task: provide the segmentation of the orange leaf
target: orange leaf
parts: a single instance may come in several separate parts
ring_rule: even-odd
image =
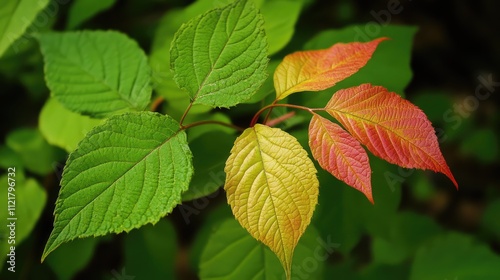
[[[408,101],[382,87],[368,84],[341,90],[335,93],[325,108],[329,114],[336,118],[346,129],[375,155],[389,162],[408,168],[428,169],[445,174],[458,189],[458,185],[443,157],[439,148],[438,141],[431,123],[420,109]]]
[[[327,49],[310,51],[304,51],[296,52],[286,56],[274,72],[274,84],[278,101],[293,93],[303,91],[317,91],[326,89],[333,86],[338,82],[350,76],[355,73],[366,64],[371,57],[380,42],[388,38],[380,38],[370,42],[364,43],[347,43],[349,44],[338,43]]]
[[[319,163],[321,167],[329,172],[335,177],[365,194],[369,201],[373,203],[371,183],[371,170],[367,154],[358,141],[352,136],[338,125],[318,115],[314,114],[309,125],[309,143],[313,156]]]

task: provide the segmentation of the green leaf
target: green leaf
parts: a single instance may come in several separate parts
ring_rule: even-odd
[[[63,107],[55,98],[50,98],[43,107],[39,117],[39,128],[41,133],[50,144],[58,146],[69,152],[73,151],[77,146],[78,142],[83,139],[86,133],[96,126],[102,123],[103,121],[99,119],[93,119],[87,116],[83,116],[77,113],[72,112]]]
[[[59,196],[56,204],[54,228],[45,247],[42,260],[62,243],[78,238],[104,235],[108,233],[117,233],[139,227],[148,223],[155,223],[181,202],[181,195],[188,187],[193,171],[190,151],[188,146],[185,132],[180,130],[179,124],[171,118],[157,113],[143,112],[141,113],[129,113],[112,117],[104,124],[95,128],[80,142],[79,146],[70,156],[64,169]]]
[[[204,250],[201,256],[200,265],[200,279],[205,280],[225,279],[252,280],[262,279],[263,280],[282,280],[285,276],[278,260],[271,250],[251,237],[234,219],[226,219],[210,237]],[[293,261],[293,266],[292,279],[321,279],[323,274],[325,260],[328,256],[339,244],[333,244],[333,246],[318,238],[316,230],[311,226],[304,234],[297,246]]]
[[[500,223],[498,217],[498,213],[500,213],[500,199],[496,199],[496,200],[490,202],[486,207],[484,211],[483,215],[481,219],[481,223],[482,227],[486,230],[486,232],[495,236],[496,236],[496,239],[500,241]]]
[[[277,128],[273,128],[259,124],[247,129],[236,139],[225,167],[226,177],[225,188],[227,195],[228,202],[231,206],[234,215],[241,225],[249,231],[251,235],[268,246],[279,258],[285,270],[287,277],[290,278],[291,263],[295,246],[309,224],[318,199],[318,181],[316,177],[316,170],[307,153],[293,136]]]
[[[483,163],[487,163],[490,164],[494,162],[499,159],[499,139],[496,132],[490,128],[483,129],[477,129],[465,136],[465,138],[461,144],[460,151],[462,154],[475,157]]]
[[[175,279],[175,266],[177,249],[176,236],[175,230],[172,224],[168,220],[162,219],[155,225],[148,225],[133,231],[126,235],[124,242],[125,246],[125,262],[124,266],[126,270],[126,274],[132,276],[139,276],[144,279]]]
[[[249,99],[258,89],[266,79],[267,55],[267,44],[263,26],[263,19],[251,1],[240,0],[223,8],[210,11],[184,24],[176,34],[171,49],[171,67],[174,72],[174,79],[179,87],[186,90],[194,104],[203,104],[215,107],[230,107]]]
[[[434,239],[425,246],[421,247],[416,254],[412,266],[410,280],[419,280],[423,279],[430,280],[455,279],[463,280],[496,279],[500,279],[500,271],[497,266],[500,262],[500,257],[492,252],[488,246],[478,243],[471,237],[463,234],[455,233],[448,233],[450,234],[440,236]]]
[[[62,245],[59,249],[46,258],[47,263],[56,274],[60,280],[67,280],[74,279],[75,274],[84,268],[91,260],[100,238],[88,238],[86,239],[78,239]],[[76,255],[75,252],[79,252]],[[67,257],[71,255],[71,258]]]
[[[54,163],[57,162],[65,157],[65,153],[61,150],[49,145],[38,130],[29,128],[23,128],[14,131],[7,135],[6,142],[7,146],[16,152],[20,157],[22,159],[23,165],[26,169],[37,174],[44,175],[54,171]]]
[[[115,4],[116,0],[74,0],[69,10],[67,25],[67,29],[73,29],[94,16],[99,13],[108,9]]]
[[[17,40],[26,30],[33,21],[38,13],[44,9],[50,1],[46,0],[3,0],[0,9],[0,57],[2,56],[9,46]]]
[[[16,177],[11,177],[16,179],[15,191],[11,193],[15,194],[15,200],[16,206],[14,216],[8,216],[7,206],[8,188],[6,187],[8,181],[7,176],[0,176],[0,182],[5,185],[0,188],[0,195],[5,201],[5,209],[0,210],[0,219],[6,223],[5,225],[0,228],[0,269],[4,263],[4,259],[10,251],[10,246],[14,246],[17,248],[28,236],[35,226],[44,208],[47,198],[46,192],[36,180],[29,178],[24,180],[21,168],[16,168]],[[15,221],[15,243],[10,243],[7,239],[10,234],[10,230],[7,226],[11,221],[6,220],[9,217],[14,217],[18,219]]]
[[[85,31],[81,32],[47,33],[40,35],[39,39],[45,63],[45,76],[47,84],[52,93],[64,106],[72,111],[95,117],[103,117],[130,110],[143,110],[149,103],[151,96],[151,90],[150,81],[151,71],[147,62],[147,57],[135,42],[122,33],[111,31]]]

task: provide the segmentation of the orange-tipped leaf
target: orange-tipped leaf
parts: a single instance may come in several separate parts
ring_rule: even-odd
[[[338,43],[327,49],[308,51],[299,51],[286,56],[274,72],[274,84],[277,96],[276,99],[280,100],[293,93],[303,91],[318,91],[326,89],[333,86],[340,81],[352,75],[365,65],[372,56],[379,43],[388,38],[381,38],[365,43]]]
[[[428,169],[445,174],[458,188],[458,185],[447,164],[439,148],[438,141],[431,123],[420,109],[408,101],[382,87],[369,84],[364,84],[359,86],[341,90],[335,93],[325,108],[330,115],[334,117],[357,139],[363,144],[375,155],[391,163],[408,168]]]

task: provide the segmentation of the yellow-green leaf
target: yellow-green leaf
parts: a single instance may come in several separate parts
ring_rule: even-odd
[[[291,262],[295,246],[311,220],[317,202],[319,185],[316,175],[316,170],[307,153],[295,138],[280,129],[259,124],[247,129],[236,140],[226,164],[225,170],[226,174],[225,190],[234,215],[241,225],[249,231],[252,236],[266,245],[277,255],[285,269],[288,279],[291,274]]]

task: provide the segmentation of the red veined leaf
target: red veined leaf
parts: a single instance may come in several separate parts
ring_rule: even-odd
[[[335,93],[325,108],[329,114],[336,118],[351,134],[363,144],[375,155],[391,163],[408,168],[428,169],[445,174],[458,189],[458,185],[443,157],[439,148],[438,141],[431,123],[420,109],[408,101],[382,87],[369,84],[364,84],[359,86],[341,90]]]
[[[373,54],[379,43],[388,38],[381,38],[365,43],[338,43],[327,49],[308,51],[299,51],[286,56],[276,69],[274,75],[274,84],[278,101],[293,93],[303,91],[317,91],[326,89],[332,86],[355,73],[366,64]]]
[[[309,145],[314,158],[318,161],[321,167],[340,180],[360,191],[373,203],[371,183],[371,170],[366,152],[358,141],[346,131],[337,124],[330,121],[314,113],[309,126]]]

